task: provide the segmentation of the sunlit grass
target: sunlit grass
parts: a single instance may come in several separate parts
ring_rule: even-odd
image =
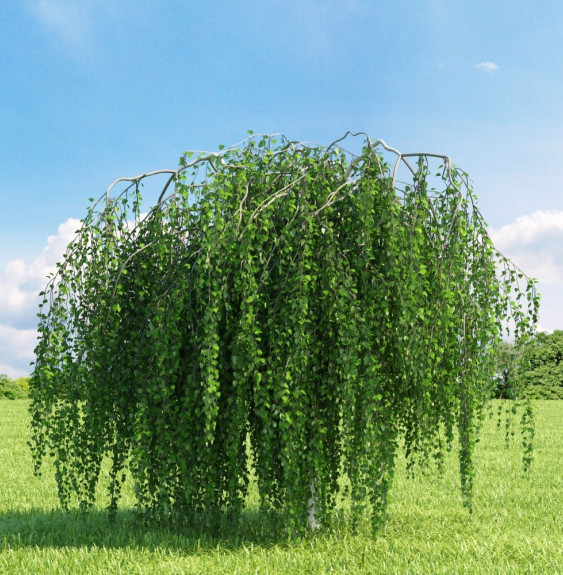
[[[326,533],[320,532],[300,542],[288,542],[272,535],[264,518],[251,506],[239,527],[231,531],[224,529],[216,536],[185,530],[138,526],[132,511],[133,501],[131,493],[127,494],[115,523],[110,525],[105,511],[98,509],[84,517],[77,513],[63,513],[59,508],[54,481],[48,467],[42,479],[34,478],[27,444],[27,401],[4,401],[0,405],[0,574],[147,573],[256,573],[260,574],[377,573],[495,573],[563,573],[563,401],[536,402],[537,423],[535,457],[531,476],[523,477],[518,443],[506,450],[503,434],[496,429],[495,421],[486,421],[476,453],[477,470],[474,511],[470,516],[462,506],[455,453],[447,456],[445,473],[441,476],[434,472],[411,479],[406,478],[404,463],[400,460],[392,493],[387,528],[376,539],[372,538],[367,525],[354,536],[343,526]]]

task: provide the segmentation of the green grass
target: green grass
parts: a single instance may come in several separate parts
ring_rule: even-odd
[[[262,517],[252,507],[245,515],[241,526],[233,533],[226,530],[214,537],[160,527],[139,527],[130,511],[133,501],[129,493],[114,525],[109,524],[106,513],[101,508],[84,517],[76,513],[64,513],[59,509],[54,481],[48,467],[42,479],[34,478],[27,444],[27,401],[2,400],[0,406],[0,574],[18,574],[147,573],[226,574],[416,573],[443,574],[563,573],[563,401],[536,401],[537,432],[533,469],[529,479],[522,476],[519,448],[515,445],[506,451],[503,435],[491,420],[485,423],[476,455],[477,470],[474,513],[471,517],[461,505],[455,454],[448,456],[442,477],[433,472],[411,479],[405,477],[404,462],[400,461],[391,497],[390,518],[384,533],[374,539],[367,528],[352,536],[344,527],[336,527],[332,532],[315,534],[300,542],[287,543],[271,536]]]

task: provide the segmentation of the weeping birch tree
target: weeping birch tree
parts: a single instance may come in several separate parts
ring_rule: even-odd
[[[457,438],[463,504],[472,509],[473,448],[482,413],[490,397],[495,350],[509,324],[519,341],[534,333],[538,302],[534,283],[493,247],[466,174],[455,168],[447,158],[425,154],[403,154],[362,134],[358,153],[345,152],[341,140],[326,147],[291,141],[282,136],[253,136],[236,146],[209,154],[185,153],[152,208],[142,209],[142,187],[151,174],[117,181],[89,210],[42,295],[35,369],[31,379],[32,452],[37,474],[45,457],[52,458],[62,508],[93,506],[103,461],[109,465],[110,514],[116,513],[126,472],[132,476],[139,510],[153,518],[179,518],[209,527],[226,514],[236,519],[244,510],[252,471],[263,511],[279,515],[291,534],[302,534],[309,524],[329,526],[338,496],[346,485],[352,523],[369,514],[375,532],[383,523],[399,445],[404,446],[409,463],[441,459]],[[531,463],[532,414],[529,402],[523,417],[524,467]],[[399,182],[398,171],[407,172],[408,182]],[[396,160],[388,165],[384,152]],[[437,174],[429,165],[439,162]]]

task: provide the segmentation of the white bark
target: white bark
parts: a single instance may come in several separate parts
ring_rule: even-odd
[[[315,507],[316,500],[316,496],[315,483],[313,480],[310,485],[311,492],[311,496],[308,500],[308,523],[311,530],[317,530],[320,526],[317,520],[316,515],[316,505]]]

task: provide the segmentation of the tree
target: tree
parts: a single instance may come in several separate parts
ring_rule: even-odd
[[[26,382],[28,378],[19,378],[15,381],[10,379],[6,374],[0,374],[0,398],[4,398],[13,400],[16,399],[22,399],[27,397],[27,388],[22,384],[24,379]]]
[[[110,458],[110,511],[115,514],[126,467],[133,475],[139,507],[152,517],[181,518],[214,526],[225,513],[237,518],[244,506],[249,483],[249,451],[263,509],[281,514],[291,534],[303,533],[313,504],[316,522],[329,524],[343,474],[348,478],[354,522],[369,508],[375,531],[384,520],[398,446],[402,439],[410,462],[440,459],[459,431],[461,486],[464,503],[471,509],[472,457],[479,416],[490,395],[494,350],[501,340],[504,319],[512,316],[517,339],[532,334],[538,305],[534,284],[494,249],[465,174],[454,168],[444,156],[437,178],[444,189],[431,190],[428,157],[420,156],[415,167],[401,154],[392,172],[372,141],[366,136],[361,154],[353,158],[334,143],[326,148],[267,136],[252,137],[239,146],[203,156],[184,155],[154,207],[145,216],[141,209],[142,175],[114,198],[108,192],[92,205],[43,294],[35,369],[31,379],[32,450],[37,473],[45,453],[53,453],[61,504],[66,508],[75,500],[85,509],[92,505],[103,458]],[[400,161],[412,171],[412,183],[399,190],[395,175]],[[531,429],[529,408],[524,428],[525,460],[530,463]]]
[[[527,346],[518,368],[517,374],[522,386],[530,397],[537,399],[563,399],[563,330],[557,330],[550,334],[539,332]]]

